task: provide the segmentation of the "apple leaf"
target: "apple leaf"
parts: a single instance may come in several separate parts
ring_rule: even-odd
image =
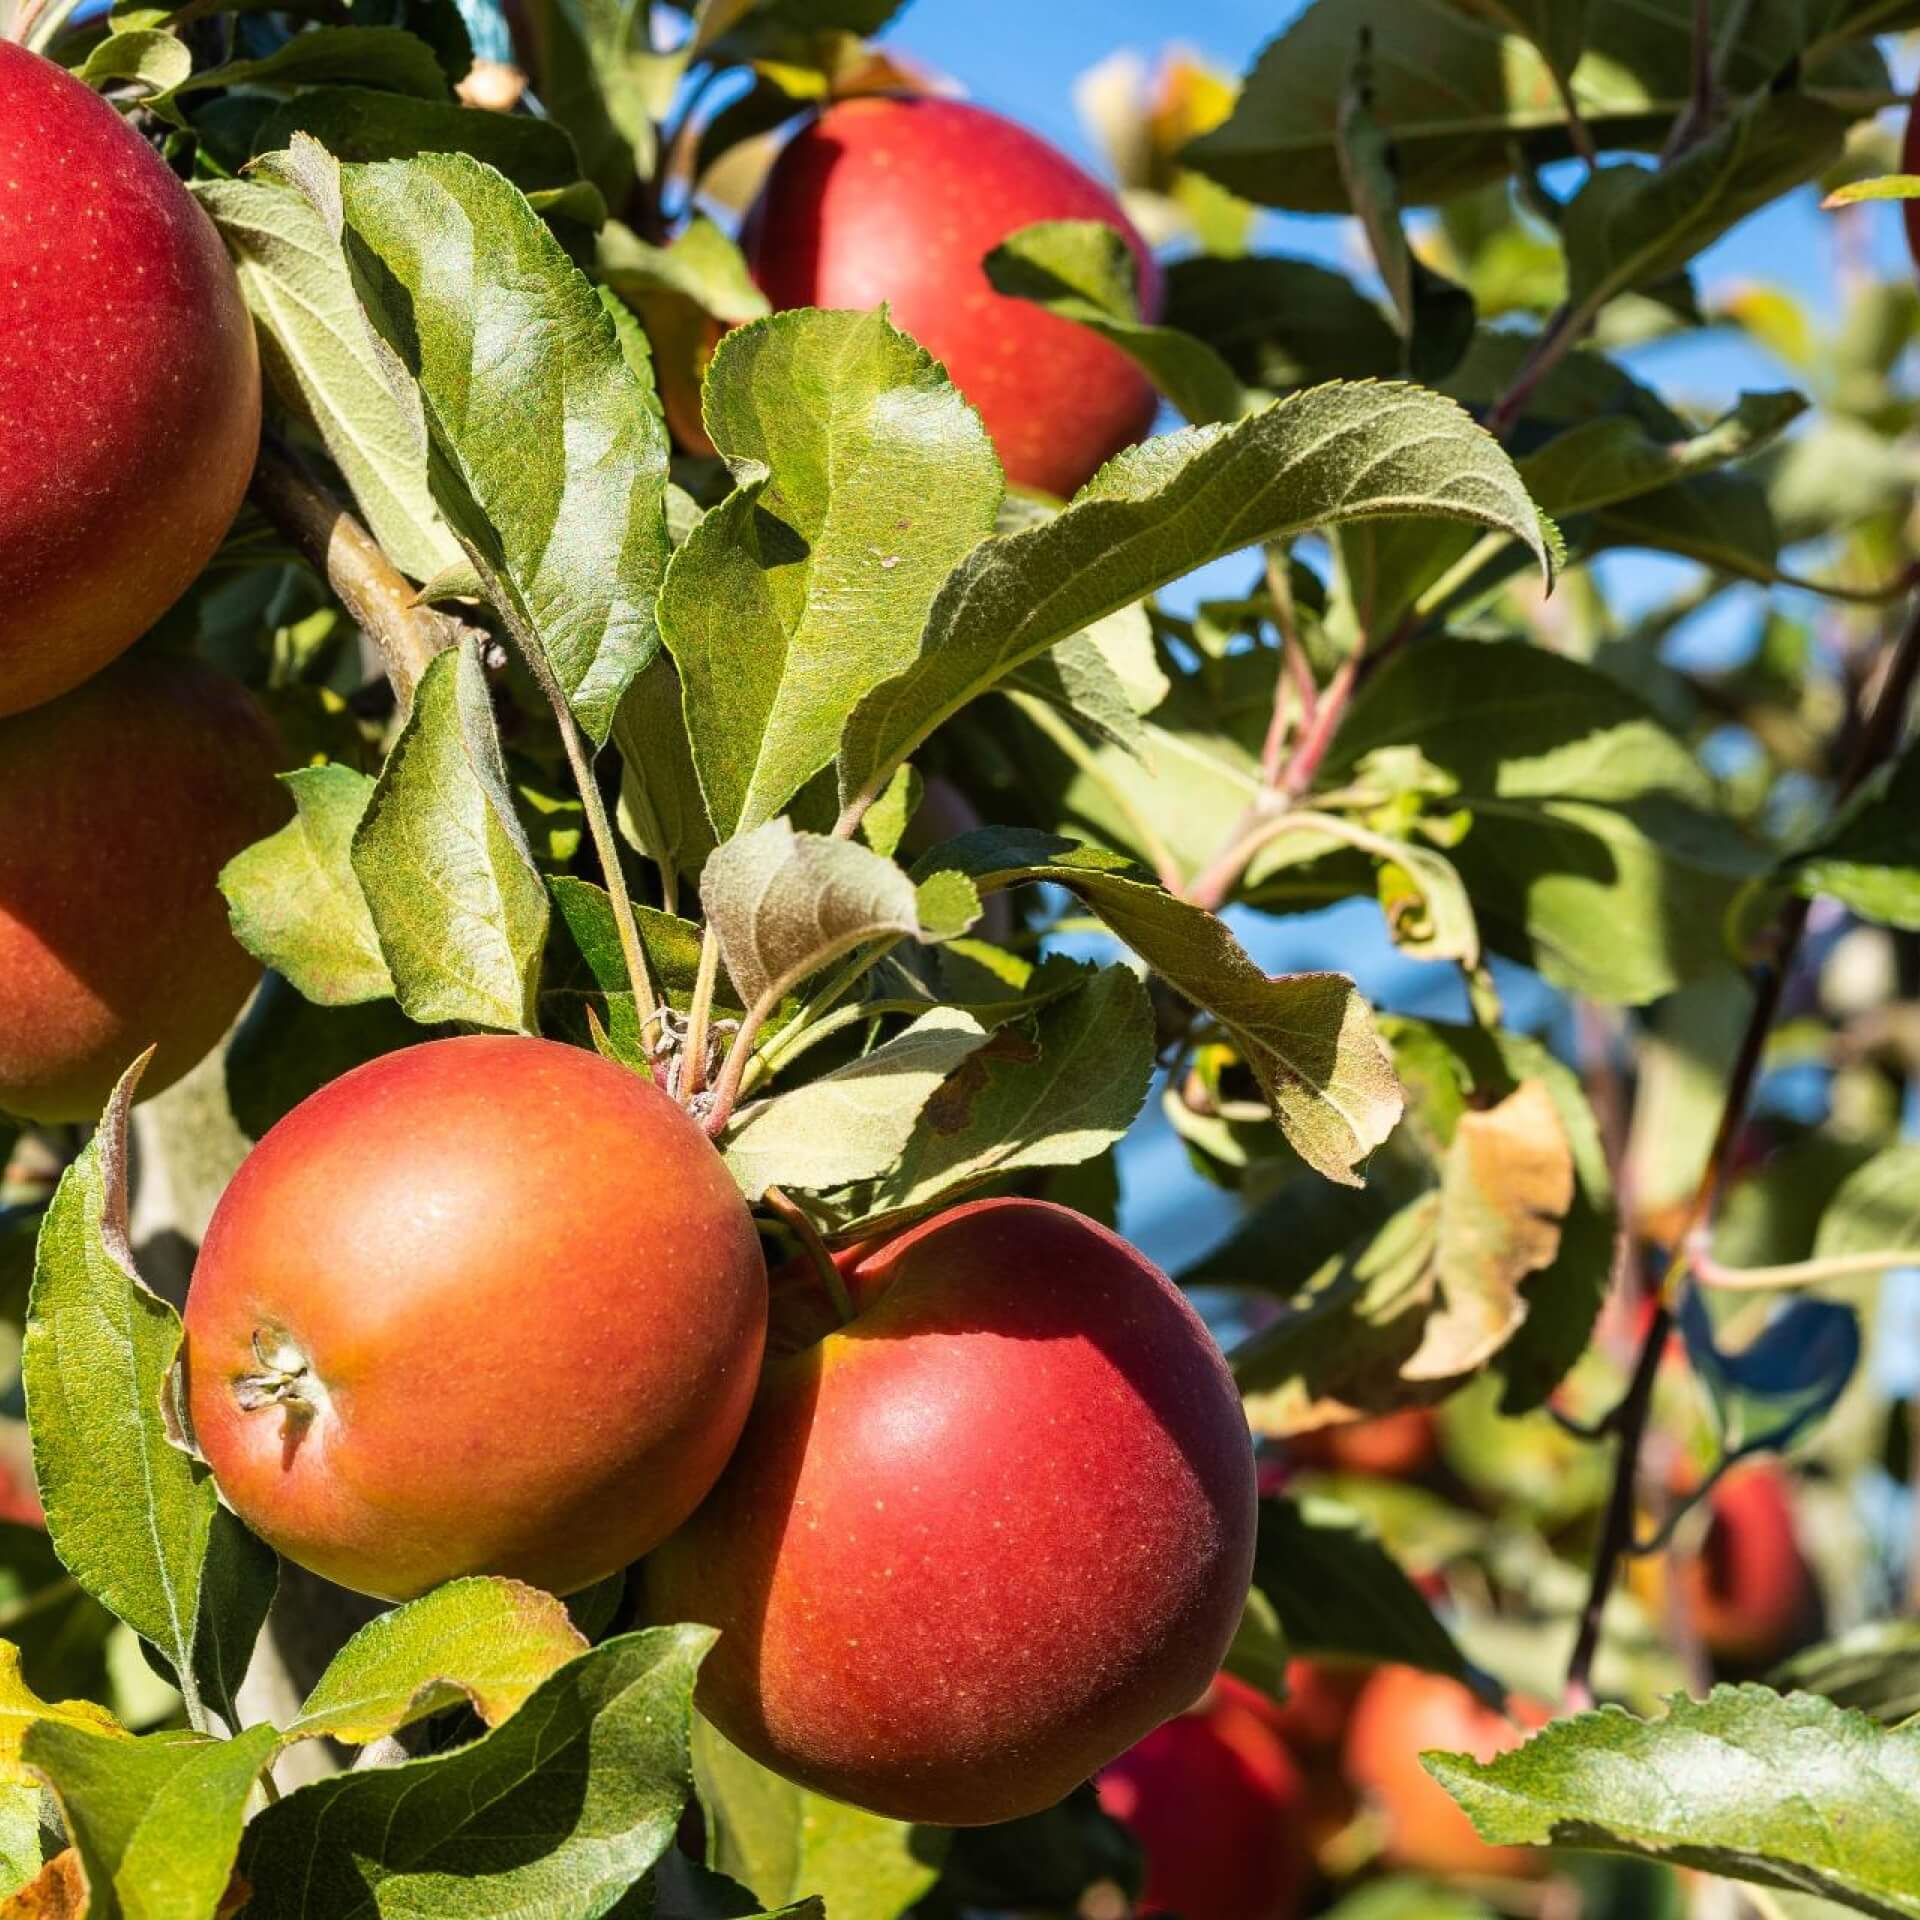
[[[1884,1725],[1896,1726],[1920,1716],[1920,1620],[1910,1618],[1869,1622],[1798,1653],[1768,1675],[1768,1683],[1778,1691],[1817,1694],[1845,1708],[1868,1714]]]
[[[264,372],[281,404],[316,430],[381,548],[401,571],[417,580],[430,580],[460,560],[460,549],[435,508],[427,478],[425,425],[416,391],[396,391],[380,370],[336,236],[311,202],[280,177],[271,158],[250,178],[199,182],[193,189],[226,243],[259,335]],[[305,98],[327,100],[325,90]]]
[[[219,1501],[212,1477],[178,1443],[174,1372],[183,1332],[178,1314],[141,1282],[128,1236],[127,1118],[146,1055],[121,1079],[93,1136],[65,1172],[40,1228],[21,1353],[21,1374],[33,1444],[34,1469],[54,1550],[82,1587],[164,1656],[195,1712],[203,1699],[228,1713],[274,1591],[278,1562]]]
[[[93,1737],[125,1739],[131,1738],[106,1708],[88,1700],[71,1700],[53,1704],[40,1700],[26,1683],[22,1673],[20,1649],[10,1641],[0,1640],[0,1787],[11,1788],[32,1784],[35,1778],[22,1762],[22,1746],[29,1729],[40,1723],[57,1723]]]
[[[749,1202],[758,1202],[770,1185],[814,1192],[875,1178],[899,1160],[924,1109],[962,1062],[986,1042],[986,1032],[972,1015],[958,1008],[935,1007],[903,1032],[854,1061],[791,1090],[741,1108],[720,1141],[727,1164]]]
[[[957,562],[990,532],[1002,489],[999,466],[980,420],[925,352],[877,313],[798,311],[755,323],[730,334],[715,352],[704,389],[707,429],[741,483],[735,494],[705,515],[671,559],[660,601],[660,628],[680,674],[687,730],[709,813],[723,840],[773,819],[832,757],[845,721],[865,694],[912,663],[934,597]]]
[[[319,26],[291,36],[264,56],[231,60],[202,70],[177,85],[163,102],[208,89],[242,87],[269,92],[295,92],[325,83],[365,84],[430,101],[448,100],[448,79],[432,46],[417,35],[391,26]]]
[[[294,141],[295,168],[308,194],[341,232],[356,288],[395,382],[417,387],[429,435],[429,478],[435,499],[507,627],[530,656],[544,660],[590,739],[605,742],[620,695],[658,648],[654,604],[668,553],[664,514],[669,441],[598,294],[514,185],[466,154],[440,154],[337,168],[303,135]]]
[[[1355,1511],[1323,1496],[1261,1500],[1253,1585],[1272,1605],[1290,1648],[1295,1654],[1341,1656],[1413,1666],[1479,1686],[1480,1679],[1424,1597]]]
[[[1317,262],[1281,256],[1196,256],[1175,261],[1167,268],[1166,322],[1211,346],[1245,385],[1277,393],[1332,381],[1392,377],[1402,369],[1403,345],[1384,312],[1345,275]]]
[[[7,1897],[0,1909],[6,1920],[85,1920],[87,1894],[84,1875],[75,1851],[68,1845],[44,1860],[40,1819],[43,1790],[38,1785],[0,1789],[0,1885]]]
[[[1126,1134],[1145,1100],[1154,1065],[1154,1023],[1146,990],[1129,968],[1081,969],[1081,980],[1027,1015],[1005,1020],[929,1100],[907,1140],[873,1185],[856,1194],[854,1208],[836,1222],[837,1233],[870,1235],[886,1232],[958,1198],[982,1183],[1026,1169],[1077,1164],[1104,1152]]]
[[[721,959],[747,1007],[764,1015],[791,986],[867,940],[923,937],[919,898],[914,882],[893,862],[856,843],[798,831],[783,817],[726,842],[708,859],[701,888],[708,924],[719,941]]]
[[[1832,897],[1863,918],[1906,931],[1920,931],[1920,838],[1914,823],[1920,816],[1920,746],[1914,746],[1866,788],[1811,848],[1796,856],[1787,869],[1792,885],[1804,895]]]
[[[1584,49],[1594,0],[1450,0],[1453,5],[1529,42],[1539,51],[1554,74],[1564,80],[1572,74]]]
[[[500,1725],[550,1675],[588,1648],[561,1601],[542,1591],[509,1579],[479,1577],[453,1580],[370,1621],[341,1648],[284,1732],[288,1739],[323,1737],[361,1745],[455,1705],[467,1702],[488,1726]]]
[[[833,1920],[896,1920],[932,1889],[951,1841],[950,1830],[904,1824],[811,1792],[767,1770],[730,1743],[705,1718],[696,1718],[693,1737],[694,1780],[708,1825],[708,1865],[737,1881],[770,1906],[804,1895],[819,1896]]]
[[[238,1868],[253,1890],[249,1911],[254,1920],[330,1920],[343,1913],[370,1913],[396,1920],[454,1904],[472,1920],[551,1912],[583,1916],[609,1915],[670,1846],[689,1793],[691,1698],[697,1666],[715,1636],[705,1628],[673,1625],[625,1635],[583,1653],[546,1679],[507,1720],[470,1744],[391,1768],[338,1775],[310,1784],[263,1811],[246,1831]]]
[[[1813,1255],[1822,1260],[1884,1250],[1915,1249],[1914,1265],[1920,1268],[1920,1144],[1900,1143],[1883,1149],[1850,1174],[1839,1186],[1821,1215]]]
[[[48,1720],[29,1729],[23,1750],[28,1764],[52,1786],[88,1885],[87,1920],[205,1920],[223,1903],[239,1846],[247,1804],[257,1778],[273,1757],[280,1739],[272,1725],[255,1726],[227,1741],[164,1733],[133,1740],[109,1740]]]
[[[1136,259],[1122,234],[1105,222],[1061,220],[1035,223],[1018,229],[987,254],[983,264],[989,281],[1001,295],[1028,300],[1052,313],[1085,326],[1133,358],[1166,398],[1195,426],[1234,420],[1248,410],[1248,396],[1232,370],[1208,344],[1169,326],[1144,323],[1139,315]]]
[[[418,1023],[458,1021],[509,1031],[536,1031],[535,999],[548,920],[548,896],[509,793],[485,675],[474,642],[436,654],[420,680],[406,727],[391,750],[353,841],[351,859],[402,1009]]]
[[[638,307],[648,294],[670,295],[691,303],[703,313],[734,326],[766,317],[771,310],[765,295],[756,286],[739,246],[705,215],[698,213],[664,246],[651,246],[618,221],[610,221],[599,231],[596,264],[599,278],[629,304]]]
[[[148,96],[159,97],[175,93],[192,72],[192,53],[183,40],[166,30],[139,28],[111,33],[90,50],[76,77],[99,91],[137,86]],[[162,109],[171,121],[177,110]]]
[[[1550,578],[1558,536],[1533,506],[1505,452],[1456,405],[1426,389],[1388,382],[1308,389],[1231,425],[1189,429],[1147,441],[1110,461],[1063,512],[1021,532],[986,539],[956,568],[935,600],[914,663],[869,694],[855,710],[840,747],[840,792],[850,808],[866,804],[928,735],[959,708],[1047,649],[1170,580],[1247,546],[1357,519],[1431,514],[1508,532],[1524,542]]]
[[[614,718],[613,737],[623,765],[618,824],[631,844],[655,861],[669,881],[697,879],[717,840],[699,784],[684,721],[680,683],[671,659],[662,653],[640,674],[623,698]]]
[[[1760,1686],[1722,1686],[1702,1702],[1673,1697],[1663,1718],[1645,1722],[1614,1706],[1552,1724],[1514,1751],[1484,1765],[1455,1753],[1423,1755],[1428,1770],[1466,1810],[1483,1838],[1500,1845],[1547,1845],[1632,1854],[1756,1884],[1827,1899],[1882,1920],[1913,1920],[1920,1915],[1920,1728],[1884,1729],[1870,1718],[1808,1694],[1782,1696]]]
[[[327,763],[279,776],[295,800],[296,817],[272,836],[245,849],[220,874],[219,885],[228,902],[236,937],[250,953],[291,982],[307,1000],[324,1006],[352,1005],[392,996],[393,988],[368,906],[351,863],[351,844],[376,786],[373,780],[349,767]]]
[[[968,875],[983,892],[1034,881],[1047,881],[1073,892],[1152,969],[1223,1025],[1257,1080],[1290,1144],[1318,1173],[1343,1184],[1361,1184],[1355,1168],[1389,1135],[1403,1108],[1402,1095],[1369,1010],[1349,977],[1328,972],[1271,977],[1255,966],[1224,921],[1168,893],[1122,858],[1051,836],[1023,830],[989,828],[949,842],[920,861],[915,873],[955,871]]]

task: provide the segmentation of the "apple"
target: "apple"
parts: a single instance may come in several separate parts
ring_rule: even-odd
[[[1285,1700],[1269,1708],[1278,1731],[1294,1752],[1312,1755],[1340,1747],[1357,1700],[1370,1677],[1370,1670],[1362,1666],[1296,1656],[1287,1660]]]
[[[1910,174],[1920,168],[1920,106],[1910,113],[1904,137],[1901,170]],[[1920,202],[1910,199],[1901,203],[1911,251],[1916,262],[1920,264]]]
[[[217,549],[241,502],[255,460],[262,404],[254,332],[231,264],[214,227],[165,164],[106,101],[53,63],[14,44],[0,43],[0,446],[0,716],[20,712],[75,687],[131,645],[184,591]]]
[[[654,1620],[707,1622],[723,1635],[701,1668],[697,1702],[724,1734],[767,1766],[814,1789],[897,1818],[954,1826],[999,1822],[1045,1809],[1203,1692],[1219,1667],[1248,1592],[1256,1521],[1252,1445],[1232,1379],[1201,1321],[1169,1281],[1124,1240],[1067,1209],[1031,1199],[995,1199],[956,1207],[867,1252],[851,1277],[857,1317],[800,1351],[772,1357],[739,1450],[704,1507],[647,1562],[648,1608]]]
[[[1143,1915],[1177,1914],[1180,1920],[1292,1920],[1303,1911],[1305,1890],[1313,1872],[1308,1835],[1306,1781],[1276,1728],[1270,1703],[1248,1686],[1223,1673],[1198,1705],[1166,1722],[1101,1772],[1097,1784],[1102,1808],[1134,1833],[1145,1855],[1146,1879],[1137,1911]]]
[[[186,1306],[186,1370],[192,1430],[228,1504],[285,1557],[347,1588],[399,1600],[466,1573],[508,1575],[564,1595],[612,1574],[651,1548],[699,1504],[730,1454],[751,1404],[765,1333],[767,1276],[751,1218],[731,1175],[695,1120],[652,1084],[586,1050],[529,1037],[472,1036],[428,1042],[382,1056],[328,1084],[267,1131],[220,1200],[198,1257]]]
[[[1325,1427],[1293,1437],[1287,1444],[1288,1453],[1299,1466],[1384,1478],[1412,1478],[1432,1464],[1438,1449],[1433,1413],[1424,1408],[1407,1408],[1359,1422]]]
[[[1061,153],[1016,123],[968,103],[923,97],[872,96],[843,100],[829,107],[781,150],[742,234],[750,266],[773,306],[871,309],[887,302],[893,321],[937,359],[980,414],[1012,483],[1063,497],[1073,494],[1104,461],[1148,432],[1158,405],[1153,387],[1127,355],[1077,324],[993,291],[981,262],[1013,231],[1040,220],[1095,220],[1119,229],[1137,259],[1142,312],[1157,319],[1162,285],[1153,258],[1114,197]]]
[[[239,1011],[261,970],[234,939],[215,879],[228,858],[280,825],[291,808],[273,775],[281,750],[269,721],[243,687],[201,662],[141,650],[51,704],[0,720],[0,1111],[43,1123],[95,1120],[124,1069],[150,1043],[159,1049],[139,1088],[144,1097],[175,1081],[215,1045]]]
[[[1541,1871],[1544,1857],[1532,1849],[1491,1846],[1479,1838],[1468,1817],[1419,1762],[1423,1751],[1465,1752],[1483,1763],[1523,1743],[1526,1728],[1542,1725],[1550,1716],[1544,1707],[1526,1701],[1513,1702],[1513,1721],[1485,1705],[1457,1680],[1404,1667],[1391,1666],[1378,1669],[1360,1694],[1348,1727],[1344,1756],[1348,1777],[1384,1821],[1386,1857],[1399,1868],[1442,1876],[1518,1877]]]
[[[1685,1563],[1683,1593],[1701,1640],[1717,1660],[1744,1667],[1770,1666],[1817,1630],[1818,1600],[1813,1577],[1799,1546],[1788,1477],[1776,1463],[1766,1461],[1732,1469],[1708,1495],[1709,1525],[1698,1555]]]

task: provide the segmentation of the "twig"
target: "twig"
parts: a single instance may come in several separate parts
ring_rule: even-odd
[[[1484,422],[1487,432],[1503,441],[1521,415],[1534,392],[1572,348],[1583,325],[1583,317],[1570,303],[1558,309],[1535,340],[1506,392],[1497,401]]]
[[[1812,901],[1797,896],[1780,912],[1770,957],[1761,968],[1750,1016],[1732,1071],[1711,1151],[1656,1296],[1630,1386],[1612,1423],[1621,1438],[1610,1498],[1565,1687],[1566,1704],[1574,1711],[1592,1704],[1592,1665],[1599,1643],[1602,1616],[1622,1559],[1632,1544],[1638,1470],[1660,1358],[1673,1324],[1671,1299],[1691,1267],[1695,1249],[1724,1194],[1766,1048],[1809,920]],[[1841,807],[1900,746],[1920,671],[1920,604],[1915,604],[1838,790],[1835,805]]]
[[[1697,1233],[1689,1261],[1691,1273],[1702,1287],[1729,1292],[1795,1289],[1835,1280],[1876,1276],[1896,1269],[1920,1267],[1920,1249],[1885,1250],[1753,1268],[1737,1268],[1720,1263],[1709,1253],[1704,1233]]]
[[[801,1207],[777,1187],[768,1187],[764,1195],[765,1204],[793,1231],[826,1290],[842,1325],[851,1323],[855,1317],[855,1310],[843,1276],[817,1227]]]
[[[1688,104],[1677,118],[1660,160],[1663,167],[1692,149],[1710,128],[1716,101],[1716,64],[1712,28],[1712,0],[1694,0],[1692,43],[1692,88]]]
[[[364,526],[287,452],[268,439],[262,446],[250,488],[255,504],[317,570],[378,651],[402,716],[410,709],[414,689],[434,655],[459,637],[461,624],[416,601],[414,588],[394,567]]]

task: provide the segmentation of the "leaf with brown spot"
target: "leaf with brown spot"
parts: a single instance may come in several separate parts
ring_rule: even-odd
[[[88,1908],[88,1887],[77,1852],[69,1846],[49,1860],[35,1877],[0,1903],[0,1920],[85,1920]]]

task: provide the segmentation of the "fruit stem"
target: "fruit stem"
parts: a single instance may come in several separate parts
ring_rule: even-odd
[[[738,1099],[746,1065],[759,1029],[771,1015],[777,1002],[770,998],[765,998],[748,1011],[730,1047],[712,1094],[712,1104],[702,1123],[709,1137],[717,1138],[731,1118]]]
[[[709,924],[703,932],[698,968],[683,1045],[681,1077],[675,1092],[683,1105],[690,1104],[705,1088],[711,1017],[719,963],[719,941],[713,926]]]
[[[842,1325],[849,1324],[857,1317],[843,1276],[817,1227],[803,1209],[779,1188],[769,1186],[764,1195],[765,1203],[794,1233],[830,1297]]]

